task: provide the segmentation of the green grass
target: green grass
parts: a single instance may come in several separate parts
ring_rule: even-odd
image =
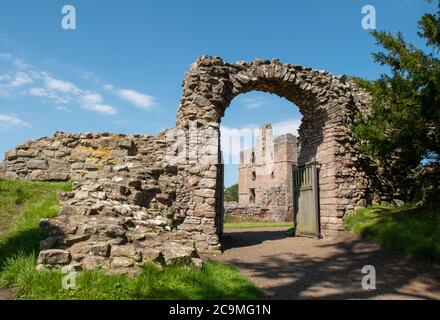
[[[6,285],[12,289],[17,299],[96,300],[145,300],[162,299],[166,300],[183,299],[195,300],[210,299],[257,299],[261,297],[261,293],[251,282],[241,275],[234,267],[215,262],[206,262],[204,271],[202,271],[179,265],[167,267],[162,270],[153,264],[145,266],[141,274],[135,277],[129,277],[125,275],[106,275],[100,270],[96,270],[79,273],[76,282],[76,289],[66,290],[61,288],[63,273],[52,271],[36,271],[34,266],[35,256],[23,256],[23,255],[9,260],[0,276],[0,285]]]
[[[224,228],[227,229],[235,229],[256,228],[260,228],[283,227],[291,227],[293,226],[293,222],[275,222],[257,221],[245,219],[239,217],[233,216],[225,216],[224,224]]]
[[[71,186],[67,183],[49,183],[0,180],[0,224],[2,228],[0,234],[0,288],[7,288],[12,291],[16,299],[96,299],[125,300],[148,299],[257,299],[261,297],[261,292],[234,267],[215,262],[207,261],[204,270],[194,270],[186,266],[177,265],[161,269],[154,265],[147,265],[137,277],[129,277],[125,275],[107,275],[101,270],[88,271],[79,273],[76,280],[76,288],[69,290],[62,289],[62,279],[64,275],[58,271],[36,271],[35,264],[41,234],[38,227],[39,219],[56,216],[59,210],[56,194],[59,191],[67,191]]]
[[[414,258],[439,263],[440,261],[440,210],[407,207],[399,208],[381,206],[361,209],[349,216],[345,223],[345,227],[357,234],[361,235],[378,243],[385,247],[402,252]]]
[[[27,254],[35,253],[38,249],[41,234],[38,225],[40,219],[45,218],[53,217],[57,215],[59,211],[58,201],[56,197],[57,192],[70,190],[70,183],[53,183],[0,180],[0,272],[6,259],[11,256],[20,252]]]

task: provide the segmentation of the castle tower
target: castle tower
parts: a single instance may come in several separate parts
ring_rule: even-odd
[[[251,148],[244,151],[240,154],[239,177],[239,200],[240,204],[261,206],[262,208],[267,209],[276,220],[289,220],[293,218],[293,197],[292,174],[292,166],[297,163],[298,154],[297,147],[297,138],[291,134],[285,134],[274,138],[271,124],[265,124],[260,127],[255,148]]]

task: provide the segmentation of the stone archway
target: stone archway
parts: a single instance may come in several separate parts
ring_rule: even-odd
[[[320,164],[320,208],[321,226],[324,236],[335,232],[341,229],[345,214],[365,205],[366,182],[364,172],[360,170],[359,157],[348,127],[357,112],[366,108],[368,96],[357,88],[352,81],[343,76],[335,77],[326,72],[289,64],[281,64],[278,60],[268,61],[239,62],[235,64],[228,64],[218,57],[203,56],[192,65],[183,82],[183,94],[177,116],[176,127],[189,134],[192,128],[208,130],[209,134],[198,135],[195,139],[187,137],[187,150],[189,154],[209,145],[218,152],[211,152],[210,162],[190,160],[178,168],[184,178],[181,188],[177,190],[176,204],[185,218],[178,228],[192,234],[199,252],[212,252],[220,249],[219,234],[222,205],[220,197],[221,193],[219,144],[221,119],[234,97],[240,94],[255,90],[275,94],[292,102],[300,108],[303,118],[299,131],[299,139],[301,147],[298,162],[303,164],[316,159]]]

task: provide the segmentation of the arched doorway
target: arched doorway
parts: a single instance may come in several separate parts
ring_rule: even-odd
[[[183,82],[183,94],[177,116],[176,127],[187,133],[187,162],[178,167],[184,179],[177,192],[178,208],[186,217],[178,228],[191,233],[200,252],[212,252],[220,249],[219,236],[221,229],[222,201],[221,196],[222,190],[220,146],[220,123],[226,109],[237,95],[255,90],[275,94],[292,102],[299,108],[303,118],[299,131],[300,150],[298,160],[299,165],[316,160],[320,165],[320,217],[321,229],[324,235],[341,230],[344,215],[365,204],[365,174],[359,170],[357,153],[348,126],[352,122],[357,111],[365,108],[367,97],[355,87],[353,83],[344,77],[335,77],[325,71],[320,71],[295,65],[281,64],[278,60],[268,61],[239,62],[235,64],[229,64],[217,57],[203,56],[192,65]]]

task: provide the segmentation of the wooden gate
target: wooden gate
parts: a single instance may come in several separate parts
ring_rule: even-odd
[[[295,226],[296,224],[295,232],[297,236],[320,237],[319,201],[319,166],[317,162],[312,162],[298,167],[294,166],[293,171],[294,169],[293,179],[295,206]]]

